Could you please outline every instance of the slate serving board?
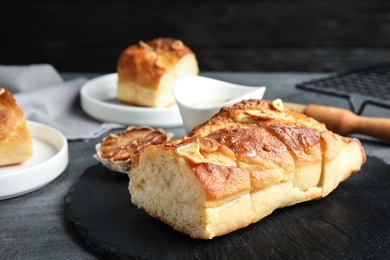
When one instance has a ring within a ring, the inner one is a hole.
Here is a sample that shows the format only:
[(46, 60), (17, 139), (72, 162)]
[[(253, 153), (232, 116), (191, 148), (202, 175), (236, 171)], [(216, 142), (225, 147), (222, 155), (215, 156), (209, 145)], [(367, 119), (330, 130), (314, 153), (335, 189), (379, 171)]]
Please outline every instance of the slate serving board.
[(320, 200), (307, 202), (277, 210), (261, 221), (227, 235), (209, 240), (192, 239), (175, 231), (161, 222), (150, 217), (131, 203), (130, 195), (127, 190), (128, 180), (127, 175), (116, 175), (99, 164), (86, 169), (78, 181), (70, 190), (65, 199), (65, 212), (68, 220), (72, 222), (88, 245), (105, 257), (111, 259), (131, 259), (135, 258), (150, 259), (248, 259), (258, 258), (277, 259), (283, 258), (296, 259), (354, 259), (369, 258), (382, 259), (390, 256), (390, 166), (375, 157), (368, 157), (361, 171), (349, 178), (327, 197)]

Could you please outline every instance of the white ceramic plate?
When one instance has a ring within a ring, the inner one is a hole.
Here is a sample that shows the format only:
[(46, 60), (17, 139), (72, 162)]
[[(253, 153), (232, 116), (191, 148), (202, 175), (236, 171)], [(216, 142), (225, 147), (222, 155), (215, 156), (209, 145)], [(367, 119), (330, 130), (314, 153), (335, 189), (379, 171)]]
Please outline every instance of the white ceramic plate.
[(0, 200), (14, 197), (25, 194), (38, 189), (48, 184), (60, 175), (64, 171), (68, 164), (68, 144), (66, 139), (61, 133), (54, 129), (45, 125), (30, 121), (26, 122), (32, 137), (33, 147), (33, 156), (28, 160), (21, 164), (17, 165), (0, 167)]
[(117, 85), (117, 74), (115, 73), (100, 76), (85, 83), (81, 89), (81, 105), (83, 110), (88, 114), (96, 119), (103, 121), (119, 123), (129, 125), (146, 125), (154, 127), (173, 127), (182, 126), (183, 124), (179, 109), (176, 105), (168, 108), (150, 108), (140, 107), (119, 103), (117, 100), (116, 91)]

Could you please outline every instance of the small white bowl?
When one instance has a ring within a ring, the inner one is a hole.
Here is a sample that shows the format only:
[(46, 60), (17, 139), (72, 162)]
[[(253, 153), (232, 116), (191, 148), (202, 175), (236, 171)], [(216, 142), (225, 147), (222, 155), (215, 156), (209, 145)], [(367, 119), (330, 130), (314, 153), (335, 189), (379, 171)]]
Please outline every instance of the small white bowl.
[(222, 81), (200, 76), (188, 76), (177, 81), (174, 87), (174, 96), (178, 105), (186, 132), (189, 133), (195, 126), (205, 122), (212, 116), (218, 112), (223, 107), (230, 106), (243, 100), (252, 99), (262, 99), (266, 88), (264, 87), (245, 86)]

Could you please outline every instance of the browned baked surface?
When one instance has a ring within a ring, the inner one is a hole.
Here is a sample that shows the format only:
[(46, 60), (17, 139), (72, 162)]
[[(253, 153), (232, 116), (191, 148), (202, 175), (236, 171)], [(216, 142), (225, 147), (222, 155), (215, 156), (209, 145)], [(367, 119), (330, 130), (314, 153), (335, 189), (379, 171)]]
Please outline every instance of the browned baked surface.
[(158, 38), (153, 40), (145, 42), (141, 42), (138, 44), (130, 46), (123, 51), (119, 59), (117, 67), (118, 77), (118, 81), (129, 81), (146, 87), (147, 88), (157, 88), (161, 77), (166, 71), (177, 63), (179, 59), (188, 54), (193, 55), (193, 52), (179, 40), (171, 38)]
[(140, 41), (138, 44), (130, 46), (121, 53), (117, 66), (118, 80), (118, 100), (122, 102), (143, 106), (150, 106), (157, 107), (170, 105), (173, 101), (173, 96), (167, 101), (158, 102), (154, 99), (166, 99), (168, 98), (160, 96), (172, 91), (174, 80), (183, 76), (197, 75), (199, 71), (195, 55), (190, 48), (181, 41), (173, 38), (158, 38), (146, 42)]
[[(248, 100), (223, 109), (209, 120), (203, 124), (194, 128), (188, 136), (160, 145), (148, 147), (134, 158), (133, 168), (129, 171), (132, 201), (151, 215), (160, 219), (180, 231), (198, 238), (210, 238), (230, 232), (255, 222), (268, 215), (275, 209), (305, 201), (324, 197), (337, 187), (339, 183), (357, 171), (366, 160), (363, 148), (357, 139), (343, 137), (328, 131), (324, 125), (311, 118), (288, 109), (276, 109), (272, 102), (267, 100)], [(189, 198), (182, 202), (179, 198), (184, 196)], [(167, 205), (160, 197), (170, 200)], [(181, 211), (191, 211), (190, 216)], [(183, 191), (178, 191), (180, 186), (184, 186)]]
[(23, 112), (17, 104), (11, 92), (4, 88), (0, 88), (0, 166), (16, 164), (23, 162), (32, 156), (32, 143), (30, 134), (27, 128)]

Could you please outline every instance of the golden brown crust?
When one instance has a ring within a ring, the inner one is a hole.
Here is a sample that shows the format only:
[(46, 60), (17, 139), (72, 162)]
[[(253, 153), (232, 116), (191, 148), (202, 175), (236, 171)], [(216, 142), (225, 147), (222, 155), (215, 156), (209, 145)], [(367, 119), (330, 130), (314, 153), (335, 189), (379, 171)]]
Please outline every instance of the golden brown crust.
[(293, 178), (292, 174), (294, 170), (294, 161), (285, 145), (264, 128), (260, 128), (253, 125), (249, 128), (241, 128), (231, 127), (223, 128), (206, 136), (213, 139), (214, 139), (234, 152), (236, 158), (237, 166), (248, 170), (250, 174), (252, 189), (260, 189), (282, 180), (283, 179), (291, 179)]
[[(153, 40), (145, 42), (141, 41), (138, 44), (130, 46), (123, 51), (119, 58), (117, 66), (118, 80), (118, 100), (122, 102), (143, 106), (160, 106), (158, 102), (149, 101), (154, 99), (153, 95), (157, 95), (160, 92), (164, 92), (163, 88), (167, 88), (166, 91), (171, 92), (171, 86), (166, 87), (165, 84), (171, 85), (172, 78), (181, 77), (181, 75), (171, 74), (176, 69), (181, 70), (176, 73), (181, 74), (198, 75), (198, 69), (195, 55), (189, 47), (184, 45), (182, 41), (172, 38), (158, 38)], [(180, 69), (175, 66), (182, 60), (187, 64), (182, 64)], [(163, 77), (169, 75), (167, 79)], [(137, 96), (133, 99), (131, 96)], [(130, 88), (132, 92), (128, 92)], [(149, 95), (149, 99), (145, 97)], [(157, 96), (156, 98), (162, 98)]]
[[(228, 185), (220, 185), (214, 172), (217, 168), (225, 174), (227, 179), (234, 178), (228, 174), (240, 172), (247, 175), (250, 180), (252, 190), (263, 189), (283, 180), (293, 180), (296, 168), (322, 164), (323, 148), (327, 159), (336, 156), (342, 145), (337, 138), (333, 138), (334, 134), (326, 129), (324, 125), (304, 115), (288, 109), (278, 110), (274, 108), (270, 100), (246, 100), (230, 107), (223, 108), (215, 115), (202, 125), (195, 127), (187, 137), (180, 138), (163, 144), (164, 148), (156, 147), (150, 149), (166, 149), (186, 159), (197, 176), (202, 176), (201, 181), (204, 185), (207, 200), (218, 200), (240, 191), (241, 183), (237, 182), (237, 188), (233, 182)], [(229, 166), (240, 169), (236, 171), (226, 170)], [(211, 163), (218, 165), (205, 167)], [(205, 147), (204, 143), (208, 143), (210, 147)], [(208, 169), (209, 175), (205, 174)], [(200, 164), (204, 166), (195, 167)], [(207, 175), (210, 179), (206, 179)]]
[(0, 88), (0, 159), (0, 166), (20, 163), (26, 160), (32, 156), (32, 144), (31, 137), (26, 124), (23, 112), (17, 104), (11, 92), (4, 88)]
[(193, 140), (196, 136), (200, 140), (206, 137), (214, 139), (219, 143), (227, 147), (232, 150), (236, 157), (237, 167), (246, 169), (250, 172), (252, 189), (255, 190), (265, 188), (282, 180), (292, 180), (294, 177), (295, 168), (310, 164), (313, 165), (322, 162), (321, 137), (321, 133), (327, 131), (324, 125), (314, 120), (294, 111), (287, 109), (282, 110), (275, 108), (270, 100), (247, 100), (230, 107), (224, 107), (215, 115), (203, 124), (194, 128), (189, 135)]
[(308, 164), (316, 163), (317, 162), (321, 162), (322, 158), (322, 152), (320, 142), (321, 132), (315, 129), (312, 129), (298, 124), (292, 123), (287, 125), (278, 122), (272, 123), (264, 124), (264, 127), (284, 144), (290, 152), (294, 158), (295, 166), (298, 167)]
[(24, 117), (22, 110), (17, 105), (15, 100), (10, 92), (4, 88), (0, 88), (0, 139), (2, 140), (6, 139), (10, 132), (14, 131), (17, 127), (17, 121)]
[(214, 131), (220, 127), (225, 127), (228, 125), (235, 125), (239, 123), (249, 124), (248, 123), (256, 124), (261, 126), (268, 122), (272, 122), (276, 120), (281, 124), (291, 124), (300, 125), (321, 131), (327, 130), (325, 125), (313, 119), (295, 111), (286, 108), (282, 111), (280, 111), (273, 106), (271, 101), (265, 100), (249, 99), (251, 100), (245, 100), (230, 107), (224, 107), (214, 116), (204, 123), (194, 128), (189, 134), (189, 136), (195, 135), (205, 135), (211, 131)]
[(302, 114), (284, 108), (281, 103), (264, 100), (247, 100), (229, 107), (222, 108), (219, 112), (203, 124), (194, 128), (189, 135), (160, 145), (150, 146), (135, 156), (133, 166), (129, 173), (130, 180), (129, 187), (133, 203), (144, 209), (151, 215), (167, 223), (177, 230), (188, 234), (192, 237), (208, 239), (228, 233), (258, 221), (271, 213), (276, 209), (326, 196), (337, 187), (339, 183), (358, 171), (366, 159), (362, 145), (357, 139), (343, 137), (328, 131), (324, 125)]
[(118, 77), (118, 81), (132, 82), (136, 84), (144, 86), (148, 88), (157, 88), (161, 77), (166, 71), (176, 64), (179, 59), (188, 54), (195, 54), (179, 40), (171, 38), (158, 38), (144, 43), (142, 41), (138, 44), (130, 46), (123, 51), (119, 59), (117, 67)]
[(220, 200), (230, 196), (235, 196), (249, 190), (251, 185), (249, 175), (245, 169), (241, 169), (236, 167), (218, 165), (210, 163), (200, 163), (198, 164), (192, 164), (192, 170), (196, 175), (203, 186), (205, 190), (207, 199), (210, 200)]

